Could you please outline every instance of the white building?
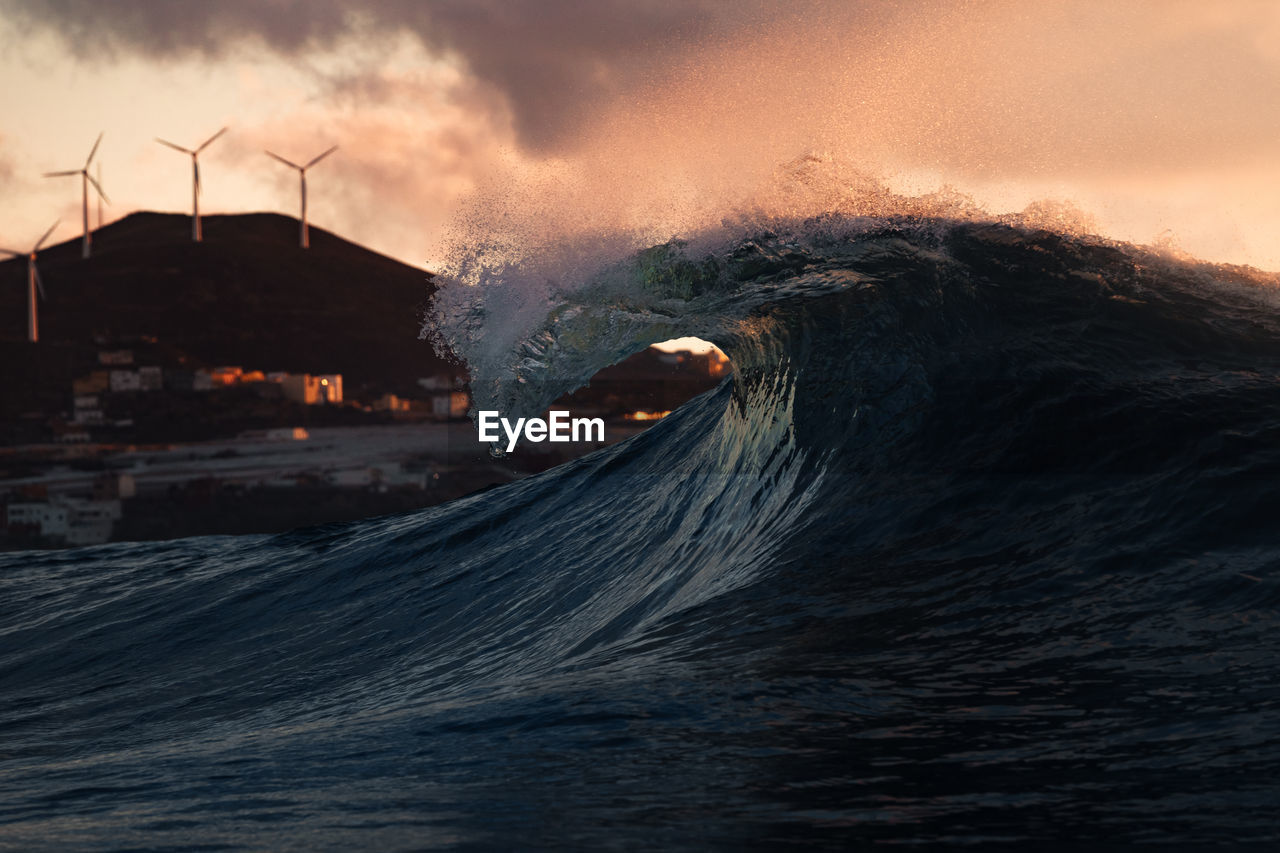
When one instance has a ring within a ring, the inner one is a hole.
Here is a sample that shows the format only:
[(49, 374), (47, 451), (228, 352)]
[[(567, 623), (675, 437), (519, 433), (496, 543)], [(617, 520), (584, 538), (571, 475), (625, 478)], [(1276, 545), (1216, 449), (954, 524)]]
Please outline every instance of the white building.
[(142, 391), (141, 379), (138, 372), (129, 370), (112, 370), (109, 375), (110, 391), (115, 392)]
[(71, 509), (65, 505), (43, 502), (31, 502), (29, 503), (10, 503), (7, 508), (7, 521), (9, 529), (20, 528), (27, 532), (42, 536), (64, 538), (71, 520)]
[(59, 540), (73, 546), (100, 544), (110, 540), (115, 522), (122, 518), (122, 505), (120, 500), (97, 501), (69, 498), (56, 498), (48, 502), (30, 502), (10, 504), (7, 509), (8, 526), (45, 538)]
[(110, 390), (114, 392), (141, 391), (152, 391), (163, 390), (163, 370), (158, 366), (144, 366), (134, 370), (111, 370), (109, 376)]
[(115, 522), (122, 518), (122, 503), (119, 499), (98, 501), (70, 498), (57, 498), (56, 502), (67, 508), (71, 514), (70, 523), (74, 525), (78, 523), (91, 524), (106, 522)]

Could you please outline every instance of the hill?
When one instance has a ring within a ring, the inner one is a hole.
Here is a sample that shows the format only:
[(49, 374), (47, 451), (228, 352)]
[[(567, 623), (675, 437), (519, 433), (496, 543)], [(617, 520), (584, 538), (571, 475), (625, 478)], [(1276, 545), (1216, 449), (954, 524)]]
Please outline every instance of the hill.
[(44, 374), (83, 361), (81, 349), (151, 338), (192, 365), (235, 365), (266, 370), (344, 374), (349, 389), (411, 386), (416, 377), (457, 369), (443, 363), (418, 335), (422, 308), (434, 289), (429, 271), (414, 268), (312, 226), (309, 250), (297, 245), (297, 220), (268, 213), (203, 216), (204, 243), (190, 240), (190, 217), (181, 214), (134, 213), (95, 232), (92, 258), (83, 261), (78, 238), (42, 250), (39, 263), (48, 299), (40, 304), (40, 345), (25, 345), (26, 260), (19, 258), (0, 263), (0, 338), (10, 369), (0, 368), (7, 387), (27, 385)]

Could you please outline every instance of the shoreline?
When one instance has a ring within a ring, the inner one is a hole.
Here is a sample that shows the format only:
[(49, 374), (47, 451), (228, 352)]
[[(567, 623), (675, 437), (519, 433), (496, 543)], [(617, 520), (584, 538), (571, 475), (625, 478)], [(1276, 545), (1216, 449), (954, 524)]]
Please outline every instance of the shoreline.
[(320, 427), (308, 430), (304, 439), (278, 439), (259, 435), (207, 441), (138, 444), (32, 445), (0, 449), (0, 461), (45, 452), (38, 474), (0, 479), (0, 516), (15, 504), (66, 508), (67, 519), (62, 537), (42, 535), (12, 524), (0, 529), (0, 550), (56, 549), (111, 542), (169, 539), (195, 535), (274, 533), (304, 527), (422, 509), (455, 500), (473, 492), (535, 474), (645, 431), (653, 422), (612, 421), (603, 440), (551, 446), (532, 444), (501, 460), (491, 459), (469, 420), (456, 421)]

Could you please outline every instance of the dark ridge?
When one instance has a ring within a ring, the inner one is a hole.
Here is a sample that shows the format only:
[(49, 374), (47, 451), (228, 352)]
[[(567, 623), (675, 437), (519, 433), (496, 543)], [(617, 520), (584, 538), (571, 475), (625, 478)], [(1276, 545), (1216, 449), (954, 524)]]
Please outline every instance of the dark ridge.
[[(440, 360), (427, 342), (418, 339), (422, 307), (434, 290), (432, 275), (312, 226), (309, 250), (299, 248), (297, 219), (270, 213), (203, 216), (204, 243), (190, 240), (190, 216), (140, 211), (95, 231), (92, 258), (81, 260), (79, 237), (42, 250), (39, 263), (48, 298), (40, 306), (41, 344), (32, 349), (25, 342), (26, 259), (0, 262), (0, 340), (5, 350), (26, 349), (38, 360), (40, 351), (119, 344), (150, 338), (185, 355), (192, 366), (240, 365), (250, 369), (343, 374), (349, 387), (400, 387), (428, 374), (458, 370)], [(27, 384), (13, 370), (0, 368), (4, 379)]]

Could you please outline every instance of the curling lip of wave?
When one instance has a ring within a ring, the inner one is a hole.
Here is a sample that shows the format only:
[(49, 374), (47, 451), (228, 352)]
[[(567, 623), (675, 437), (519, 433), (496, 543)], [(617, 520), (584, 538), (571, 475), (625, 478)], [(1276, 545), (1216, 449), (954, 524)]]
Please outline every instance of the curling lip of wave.
[[(1280, 276), (1244, 267), (1210, 264), (1084, 234), (1090, 219), (1069, 206), (1041, 203), (1020, 214), (991, 219), (962, 196), (911, 199), (893, 195), (868, 179), (853, 207), (860, 211), (887, 206), (911, 211), (910, 215), (826, 215), (801, 221), (769, 220), (765, 226), (741, 224), (690, 240), (674, 240), (574, 274), (576, 279), (556, 282), (549, 292), (541, 285), (514, 301), (507, 290), (525, 285), (518, 269), (497, 271), (480, 287), (446, 285), (435, 297), (424, 331), (441, 353), (469, 364), (475, 406), (531, 416), (544, 410), (557, 396), (585, 385), (596, 372), (652, 344), (682, 336), (699, 337), (717, 344), (741, 365), (757, 359), (760, 306), (878, 284), (901, 270), (883, 262), (905, 258), (939, 266), (933, 274), (969, 274), (951, 254), (952, 245), (972, 238), (995, 250), (1023, 249), (1051, 253), (1066, 249), (1054, 277), (1097, 279), (1109, 299), (1140, 299), (1147, 286), (1168, 271), (1186, 288), (1210, 290), (1265, 307), (1280, 308)], [(1133, 288), (1113, 287), (1107, 276), (1121, 271)], [(923, 215), (932, 208), (947, 211), (962, 218)], [(506, 281), (503, 272), (515, 273), (517, 281)]]

